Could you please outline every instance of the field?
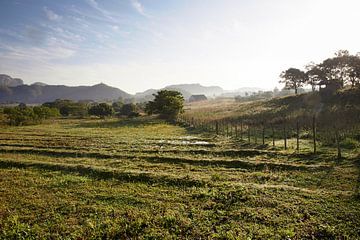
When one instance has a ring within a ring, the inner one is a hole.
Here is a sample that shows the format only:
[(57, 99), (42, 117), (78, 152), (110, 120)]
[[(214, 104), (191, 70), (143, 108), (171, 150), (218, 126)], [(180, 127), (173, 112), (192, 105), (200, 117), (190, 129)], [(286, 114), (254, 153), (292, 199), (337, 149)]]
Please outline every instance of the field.
[(234, 139), (206, 134), (151, 118), (145, 117), (130, 120), (108, 119), (61, 119), (34, 126), (10, 127), (3, 125), (0, 134), (0, 239), (179, 239), (360, 239), (359, 153), (355, 150), (346, 150), (342, 160), (335, 159), (334, 154), (323, 149), (315, 156), (307, 152), (296, 154), (292, 148), (286, 151), (269, 148), (260, 149)]

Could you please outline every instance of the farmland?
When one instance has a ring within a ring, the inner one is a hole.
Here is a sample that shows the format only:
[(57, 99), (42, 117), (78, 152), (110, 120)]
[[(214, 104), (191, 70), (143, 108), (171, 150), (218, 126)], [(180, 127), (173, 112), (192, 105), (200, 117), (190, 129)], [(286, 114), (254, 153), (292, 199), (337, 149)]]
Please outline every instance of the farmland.
[(15, 127), (3, 126), (0, 133), (0, 239), (31, 239), (46, 238), (83, 239), (273, 239), (300, 239), (304, 238), (329, 239), (360, 239), (359, 152), (355, 149), (345, 149), (342, 160), (335, 159), (332, 148), (321, 147), (316, 155), (306, 150), (307, 140), (303, 140), (304, 151), (296, 153), (293, 147), (294, 139), (289, 139), (290, 149), (264, 147), (260, 148), (237, 139), (219, 136), (181, 126), (169, 124), (151, 117), (143, 117), (132, 119), (61, 119), (48, 121), (40, 125)]

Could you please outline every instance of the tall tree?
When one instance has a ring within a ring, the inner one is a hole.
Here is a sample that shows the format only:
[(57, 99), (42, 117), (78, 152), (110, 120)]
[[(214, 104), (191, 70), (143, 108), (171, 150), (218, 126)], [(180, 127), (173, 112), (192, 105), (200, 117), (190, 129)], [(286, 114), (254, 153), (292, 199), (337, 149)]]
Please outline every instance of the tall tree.
[(294, 89), (296, 94), (298, 93), (298, 89), (304, 85), (304, 84), (307, 80), (307, 76), (305, 72), (300, 70), (296, 68), (290, 68), (281, 73), (280, 76), (283, 79), (278, 82), (283, 83), (285, 83), (285, 88), (290, 89)]
[(311, 85), (313, 93), (315, 91), (316, 87), (321, 81), (325, 80), (325, 75), (324, 73), (319, 66), (312, 62), (306, 66), (307, 71), (306, 73), (307, 77), (306, 82), (307, 84)]
[(183, 112), (184, 100), (184, 99), (181, 93), (177, 91), (166, 90), (162, 90), (155, 94), (154, 93), (155, 98), (154, 100), (147, 103), (145, 110), (148, 114), (160, 114), (161, 117), (170, 119), (174, 119), (179, 113)]

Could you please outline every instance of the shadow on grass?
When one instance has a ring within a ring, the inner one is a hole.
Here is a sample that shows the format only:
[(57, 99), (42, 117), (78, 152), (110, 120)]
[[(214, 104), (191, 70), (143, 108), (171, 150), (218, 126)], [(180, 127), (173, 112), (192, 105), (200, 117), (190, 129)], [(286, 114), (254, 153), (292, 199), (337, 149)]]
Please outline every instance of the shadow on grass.
[(84, 176), (102, 180), (113, 179), (123, 182), (130, 183), (135, 183), (156, 184), (169, 186), (184, 187), (200, 187), (205, 185), (204, 181), (194, 180), (187, 177), (183, 178), (173, 178), (165, 176), (156, 176), (144, 173), (137, 174), (128, 172), (112, 171), (80, 165), (65, 165), (34, 162), (24, 163), (26, 162), (17, 162), (4, 160), (0, 162), (0, 168), (4, 169), (17, 168), (23, 169), (32, 168), (41, 170), (54, 171), (60, 171), (69, 174), (78, 174)]
[(152, 125), (161, 123), (165, 123), (165, 121), (151, 116), (141, 116), (143, 117), (129, 118), (120, 118), (117, 120), (112, 119), (108, 120), (106, 119), (95, 121), (89, 122), (85, 122), (78, 124), (73, 127), (78, 128), (108, 128), (129, 127), (139, 127), (148, 125)]
[[(228, 168), (238, 168), (259, 171), (266, 170), (289, 171), (306, 171), (310, 172), (327, 170), (332, 167), (326, 166), (313, 166), (286, 164), (281, 164), (268, 162), (264, 163), (253, 162), (241, 160), (208, 160), (169, 156), (145, 156), (130, 154), (106, 154), (94, 152), (60, 152), (48, 150), (32, 149), (12, 149), (8, 150), (0, 149), (0, 153), (30, 154), (34, 154), (52, 157), (72, 158), (85, 157), (83, 158), (106, 159), (130, 159), (128, 160), (138, 159), (153, 163), (180, 164), (187, 164), (197, 166), (212, 166)], [(262, 154), (268, 154), (265, 152), (260, 152), (257, 150), (231, 150), (229, 151), (220, 151), (217, 153), (221, 156), (231, 156), (235, 153), (237, 157), (256, 156)], [(207, 150), (194, 150), (199, 153)], [(151, 152), (155, 154), (160, 152)]]

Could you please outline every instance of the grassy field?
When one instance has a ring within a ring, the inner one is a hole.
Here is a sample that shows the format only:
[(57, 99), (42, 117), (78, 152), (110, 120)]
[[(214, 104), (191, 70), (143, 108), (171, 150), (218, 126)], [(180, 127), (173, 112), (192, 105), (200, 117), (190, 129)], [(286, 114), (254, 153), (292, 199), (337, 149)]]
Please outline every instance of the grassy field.
[(282, 151), (270, 149), (258, 149), (235, 140), (198, 133), (151, 118), (140, 118), (131, 120), (98, 120), (94, 119), (76, 120), (66, 119), (35, 126), (11, 127), (2, 127), (0, 134), (0, 239), (45, 239), (52, 238), (75, 239), (293, 239), (360, 239), (359, 152), (348, 150), (341, 161), (336, 160), (333, 154), (325, 150), (314, 156), (308, 153), (295, 154), (293, 149)]

